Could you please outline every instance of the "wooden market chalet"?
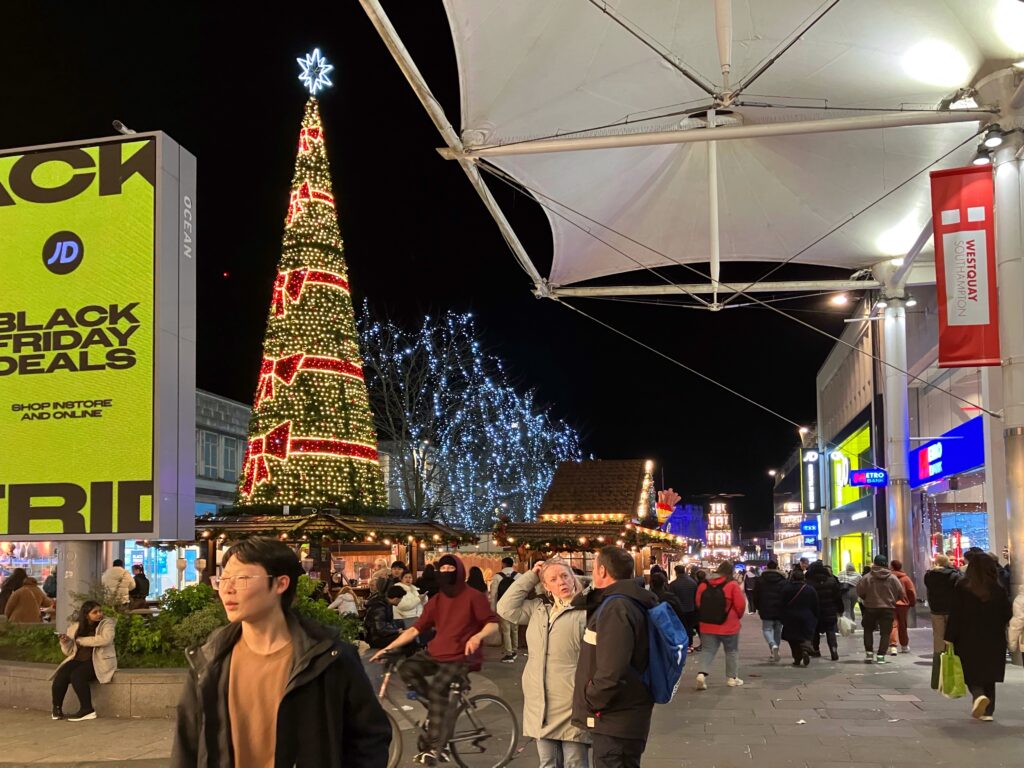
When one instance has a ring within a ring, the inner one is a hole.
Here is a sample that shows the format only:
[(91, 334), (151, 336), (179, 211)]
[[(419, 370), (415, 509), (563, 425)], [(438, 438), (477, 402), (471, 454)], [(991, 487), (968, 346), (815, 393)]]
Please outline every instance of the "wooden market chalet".
[(648, 526), (656, 520), (653, 462), (640, 459), (624, 460), (592, 460), (559, 464), (536, 519), (531, 522), (498, 522), (493, 531), (494, 544), (516, 551), (521, 562), (528, 563), (558, 555), (586, 574), (591, 574), (596, 550), (613, 543), (633, 551), (638, 573), (656, 563), (666, 566), (682, 559), (691, 544), (701, 544)]
[(195, 524), (197, 541), (206, 543), (207, 572), (213, 575), (218, 552), (235, 541), (251, 536), (275, 537), (293, 546), (309, 568), (323, 577), (334, 570), (345, 574), (346, 578), (366, 582), (379, 562), (398, 560), (412, 564), (416, 570), (422, 570), (424, 563), (434, 558), (425, 554), (476, 542), (476, 536), (435, 521), (394, 517), (346, 514), (333, 510), (310, 510), (301, 514), (215, 514), (198, 517)]

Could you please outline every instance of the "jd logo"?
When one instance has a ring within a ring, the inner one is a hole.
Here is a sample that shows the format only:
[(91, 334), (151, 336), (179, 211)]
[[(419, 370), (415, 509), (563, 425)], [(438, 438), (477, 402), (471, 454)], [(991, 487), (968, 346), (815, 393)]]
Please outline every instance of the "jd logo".
[(42, 257), (44, 265), (55, 274), (61, 275), (70, 273), (80, 265), (84, 256), (84, 247), (81, 240), (75, 233), (68, 231), (61, 231), (49, 236), (43, 248)]

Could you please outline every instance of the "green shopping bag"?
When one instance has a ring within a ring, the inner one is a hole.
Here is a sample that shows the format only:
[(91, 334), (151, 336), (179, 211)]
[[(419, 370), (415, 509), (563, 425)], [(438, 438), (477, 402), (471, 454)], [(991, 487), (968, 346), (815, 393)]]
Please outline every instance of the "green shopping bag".
[(961, 661), (955, 653), (954, 645), (947, 643), (945, 649), (941, 655), (940, 670), (940, 693), (947, 698), (959, 698), (966, 695), (966, 688)]

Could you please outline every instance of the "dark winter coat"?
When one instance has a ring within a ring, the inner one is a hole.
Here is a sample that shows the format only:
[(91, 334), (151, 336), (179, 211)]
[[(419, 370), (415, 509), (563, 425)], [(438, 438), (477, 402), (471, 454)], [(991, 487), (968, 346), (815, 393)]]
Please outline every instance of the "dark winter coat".
[(837, 578), (833, 576), (823, 567), (816, 567), (812, 564), (807, 573), (807, 582), (816, 592), (818, 596), (819, 612), (819, 631), (823, 631), (827, 627), (833, 627), (839, 615), (843, 614), (844, 610), (841, 586)]
[[(353, 646), (323, 627), (289, 613), (288, 622), (293, 644), (293, 668), (278, 710), (275, 758), (275, 768), (298, 766), (305, 768), (386, 768), (391, 729)], [(228, 709), (228, 681), (231, 653), (241, 633), (241, 625), (235, 622), (215, 631), (203, 646), (189, 650), (186, 655), (191, 668), (179, 705), (171, 765), (175, 768), (235, 768)]]
[(393, 616), (393, 607), (381, 593), (376, 593), (368, 599), (365, 606), (364, 625), (366, 642), (373, 648), (383, 648), (396, 638), (401, 631)]
[(683, 613), (691, 613), (696, 611), (695, 596), (698, 585), (696, 580), (685, 574), (678, 577), (668, 584), (668, 588), (679, 600)]
[(685, 613), (679, 600), (675, 593), (666, 588), (660, 592), (654, 593), (659, 602), (665, 602), (670, 606), (681, 622), (685, 627), (684, 618)]
[(983, 601), (974, 595), (961, 579), (954, 589), (950, 612), (945, 632), (945, 640), (953, 643), (956, 654), (960, 657), (966, 682), (970, 684), (1002, 682), (1004, 678), (1007, 644), (1006, 635), (1007, 625), (1011, 617), (1010, 603), (1006, 591), (998, 586), (987, 601)]
[(801, 642), (812, 641), (817, 633), (819, 610), (818, 596), (814, 588), (804, 581), (799, 582), (787, 581), (782, 593), (783, 606), (782, 611), (783, 630), (781, 638), (789, 642)]
[(784, 604), (782, 598), (783, 589), (788, 582), (783, 574), (776, 570), (766, 570), (756, 581), (752, 595), (752, 604), (763, 620), (780, 620), (782, 616), (782, 611)]
[(957, 583), (962, 578), (962, 574), (957, 570), (949, 567), (931, 569), (925, 573), (924, 577), (927, 599), (930, 610), (932, 614), (948, 615), (951, 609), (954, 591)]
[[(575, 679), (572, 721), (574, 725), (604, 735), (634, 739), (647, 738), (654, 701), (641, 678), (649, 663), (648, 631), (646, 611), (657, 604), (657, 598), (630, 579), (615, 582), (601, 591), (599, 606), (588, 618)], [(632, 599), (616, 598), (604, 605), (611, 595), (622, 594)]]

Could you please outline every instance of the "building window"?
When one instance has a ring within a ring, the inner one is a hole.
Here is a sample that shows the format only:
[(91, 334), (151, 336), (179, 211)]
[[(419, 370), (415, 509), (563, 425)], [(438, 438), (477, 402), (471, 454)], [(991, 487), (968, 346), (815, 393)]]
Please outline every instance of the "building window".
[(218, 458), (219, 436), (214, 433), (203, 431), (201, 434), (201, 476), (207, 478), (216, 479), (218, 476)]
[(222, 477), (225, 481), (236, 482), (238, 478), (238, 441), (236, 438), (223, 436), (222, 473)]

